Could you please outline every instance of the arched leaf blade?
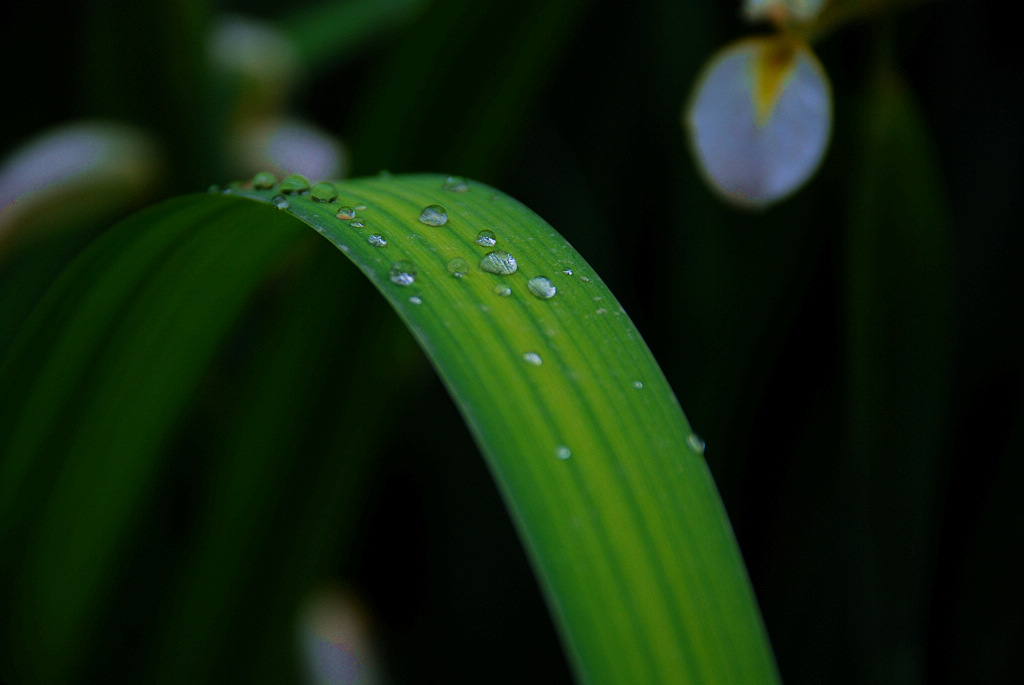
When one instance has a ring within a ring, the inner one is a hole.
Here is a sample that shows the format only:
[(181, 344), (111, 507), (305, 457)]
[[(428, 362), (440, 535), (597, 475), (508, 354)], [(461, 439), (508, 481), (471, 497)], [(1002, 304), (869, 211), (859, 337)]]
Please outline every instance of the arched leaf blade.
[[(578, 253), (542, 219), (514, 199), (480, 183), (468, 183), (461, 193), (438, 175), (382, 177), (339, 182), (337, 201), (321, 203), (296, 193), (286, 197), (287, 211), (317, 230), (352, 259), (386, 298), (423, 347), (457, 403), (496, 478), (543, 585), (581, 678), (587, 683), (770, 682), (777, 680), (774, 663), (739, 552), (696, 438), (650, 352), (614, 296)], [(504, 250), (515, 256), (519, 270), (506, 276), (483, 271), (477, 264), (490, 250)], [(436, 227), (418, 221), (422, 209), (435, 203), (445, 207), (448, 222)], [(558, 291), (548, 300), (531, 293), (529, 280), (539, 275), (548, 278)], [(235, 194), (269, 202), (280, 189), (257, 190), (238, 184)], [(393, 264), (414, 264), (415, 280), (391, 278)], [(464, 259), (471, 267), (461, 278), (448, 271), (452, 259)], [(493, 230), (497, 241), (493, 246), (477, 244), (479, 230)], [(356, 223), (337, 216), (342, 205), (356, 208)]]

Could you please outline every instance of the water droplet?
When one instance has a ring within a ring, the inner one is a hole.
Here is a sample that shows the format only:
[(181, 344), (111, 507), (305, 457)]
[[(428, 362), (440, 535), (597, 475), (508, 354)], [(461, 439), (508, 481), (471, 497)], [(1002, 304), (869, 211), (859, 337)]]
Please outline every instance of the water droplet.
[(221, 189), (219, 185), (213, 184), (208, 187), (207, 193), (220, 193)]
[(343, 220), (350, 220), (354, 218), (356, 214), (355, 210), (352, 207), (343, 205), (344, 206), (339, 207), (336, 217)]
[(475, 240), (475, 242), (479, 245), (487, 247), (492, 247), (497, 243), (496, 237), (494, 232), (488, 229), (483, 229), (478, 234)]
[(300, 174), (290, 174), (281, 181), (279, 188), (282, 193), (287, 194), (307, 192), (309, 189), (309, 182), (307, 178)]
[(487, 253), (481, 260), (479, 264), (479, 268), (487, 272), (502, 275), (509, 275), (515, 273), (518, 267), (516, 260), (511, 254), (505, 251), (498, 250)]
[(687, 443), (692, 449), (700, 454), (703, 454), (705, 450), (705, 442), (696, 433), (692, 433), (687, 439)]
[(556, 448), (555, 453), (556, 457), (561, 460), (568, 460), (571, 456), (571, 450), (567, 446), (561, 445)]
[(389, 278), (391, 282), (401, 286), (409, 286), (415, 281), (416, 273), (416, 266), (411, 261), (405, 260), (399, 260), (392, 265), (389, 272)]
[(468, 183), (465, 178), (456, 176), (450, 176), (443, 182), (442, 189), (447, 191), (464, 193), (468, 191)]
[(355, 211), (363, 211), (367, 209), (367, 205), (360, 203), (359, 203), (354, 206)]
[(493, 290), (496, 295), (503, 297), (507, 297), (511, 295), (511, 288), (508, 286), (499, 284), (495, 286)]
[(607, 309), (603, 308), (599, 308), (595, 310), (595, 314), (602, 315), (607, 313)]
[(365, 227), (365, 222), (361, 219), (354, 219), (349, 222), (349, 226), (356, 229), (360, 229)]
[(554, 297), (557, 291), (556, 287), (553, 285), (549, 279), (543, 276), (536, 276), (528, 281), (527, 285), (530, 292), (540, 299), (550, 299)]
[(287, 200), (284, 195), (276, 195), (271, 199), (271, 203), (279, 210), (284, 210), (289, 208), (289, 204)]
[(540, 366), (543, 362), (542, 358), (538, 354), (534, 352), (527, 352), (522, 355), (523, 360), (529, 364), (535, 366)]
[(588, 283), (592, 280), (588, 277), (584, 275), (579, 277), (581, 281)]
[(277, 182), (277, 178), (272, 172), (263, 171), (255, 174), (252, 180), (252, 186), (256, 189), (271, 189)]
[(447, 222), (448, 218), (445, 208), (440, 205), (434, 204), (423, 208), (419, 217), (419, 221), (425, 225), (434, 226), (439, 226), (443, 225)]
[(412, 304), (414, 305), (418, 305), (422, 304), (422, 300), (420, 297), (416, 296), (411, 296), (408, 301)]
[(633, 381), (632, 386), (636, 389), (641, 389), (645, 386), (642, 382), (642, 381), (636, 380), (638, 381)]
[(382, 247), (387, 245), (387, 241), (382, 235), (378, 234), (372, 234), (367, 238), (367, 242), (372, 245), (378, 247)]
[(573, 275), (573, 272), (571, 268), (567, 268), (562, 271), (563, 274), (571, 276)]
[(459, 278), (465, 277), (469, 270), (469, 263), (464, 259), (459, 257), (455, 257), (448, 262), (447, 269), (452, 276)]
[(336, 201), (338, 196), (337, 188), (331, 183), (327, 182), (321, 182), (314, 185), (310, 190), (311, 197), (315, 202), (328, 203)]

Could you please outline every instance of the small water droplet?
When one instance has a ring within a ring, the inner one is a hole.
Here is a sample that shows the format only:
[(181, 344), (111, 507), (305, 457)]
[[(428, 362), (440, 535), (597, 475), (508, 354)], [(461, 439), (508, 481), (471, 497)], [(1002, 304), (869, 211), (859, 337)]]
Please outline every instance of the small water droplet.
[(344, 206), (339, 207), (336, 217), (343, 220), (350, 220), (354, 218), (356, 213), (352, 207), (343, 205)]
[(492, 230), (486, 229), (482, 229), (478, 234), (475, 240), (476, 244), (487, 247), (493, 247), (497, 242), (495, 234)]
[(389, 272), (389, 278), (391, 282), (401, 286), (409, 286), (415, 281), (416, 273), (416, 266), (411, 261), (405, 260), (399, 260), (393, 264)]
[(387, 245), (387, 241), (382, 235), (378, 234), (372, 234), (367, 238), (367, 242), (372, 245), (378, 247), (382, 247)]
[(506, 297), (510, 296), (512, 291), (510, 287), (506, 285), (499, 285), (501, 284), (495, 286), (493, 290), (495, 294), (502, 297)]
[(271, 189), (277, 182), (277, 178), (272, 172), (262, 171), (255, 174), (252, 180), (252, 184), (255, 189)]
[(516, 260), (510, 253), (500, 250), (488, 252), (481, 260), (479, 264), (479, 268), (487, 272), (502, 275), (509, 275), (515, 273), (518, 267)]
[(692, 449), (700, 454), (704, 454), (705, 450), (705, 442), (696, 433), (692, 433), (687, 439), (688, 444)]
[(573, 275), (573, 272), (571, 268), (567, 268), (562, 271), (563, 274), (571, 276)]
[(464, 193), (468, 191), (468, 183), (465, 178), (456, 176), (450, 176), (443, 182), (442, 189), (447, 191)]
[(607, 313), (607, 309), (603, 308), (599, 308), (595, 310), (595, 314), (602, 315)]
[(281, 181), (279, 189), (282, 193), (287, 194), (308, 192), (309, 188), (309, 182), (307, 178), (300, 174), (290, 174)]
[(276, 195), (271, 199), (271, 203), (279, 210), (284, 210), (289, 208), (289, 204), (287, 200), (284, 195)]
[(416, 296), (411, 296), (408, 301), (412, 304), (414, 305), (418, 305), (422, 304), (422, 300), (420, 297)]
[(579, 276), (580, 280), (587, 283), (591, 282), (591, 280), (589, 277), (585, 276)]
[(440, 205), (434, 204), (423, 208), (419, 217), (419, 221), (425, 225), (434, 226), (439, 226), (443, 225), (447, 222), (448, 218), (445, 208)]
[(365, 227), (365, 222), (361, 219), (354, 219), (349, 222), (349, 226), (356, 229), (360, 229)]
[(469, 263), (464, 259), (459, 257), (455, 257), (448, 262), (447, 269), (451, 275), (457, 278), (462, 278), (469, 272)]
[(537, 353), (533, 352), (527, 352), (522, 355), (523, 360), (529, 364), (535, 366), (540, 366), (543, 362), (542, 358)]
[(644, 385), (641, 381), (637, 380), (632, 382), (632, 386), (636, 389), (641, 389), (645, 386)]
[(532, 294), (541, 299), (550, 299), (554, 297), (557, 291), (556, 287), (553, 285), (549, 279), (543, 276), (537, 276), (528, 280), (528, 288)]
[(315, 202), (328, 203), (336, 201), (338, 196), (337, 188), (331, 183), (327, 182), (319, 182), (310, 188), (310, 196)]
[(355, 211), (363, 211), (367, 209), (367, 205), (360, 203), (359, 203), (354, 206)]
[(556, 457), (561, 460), (568, 460), (571, 456), (571, 450), (567, 446), (561, 445), (556, 448), (555, 453)]

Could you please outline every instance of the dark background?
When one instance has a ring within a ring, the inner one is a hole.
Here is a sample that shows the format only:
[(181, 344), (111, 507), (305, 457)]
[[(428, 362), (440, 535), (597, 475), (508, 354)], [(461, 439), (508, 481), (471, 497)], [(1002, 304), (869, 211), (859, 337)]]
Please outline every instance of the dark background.
[[(291, 77), (291, 111), (337, 135), (350, 151), (350, 175), (428, 171), (456, 173), (499, 187), (532, 208), (566, 236), (616, 293), (658, 359), (695, 429), (707, 441), (706, 455), (737, 533), (785, 683), (1006, 683), (1021, 680), (1022, 666), (1022, 460), (1024, 449), (1021, 229), (1024, 177), (1022, 61), (1017, 27), (990, 2), (925, 2), (841, 27), (815, 47), (832, 81), (835, 117), (831, 148), (817, 176), (795, 196), (760, 214), (724, 206), (702, 183), (687, 147), (680, 115), (701, 64), (720, 46), (749, 32), (733, 3), (708, 0), (623, 2), (437, 0), (310, 56)], [(492, 482), (457, 413), (415, 348), (406, 340), (387, 383), (324, 367), (379, 417), (380, 432), (362, 448), (377, 464), (344, 529), (325, 535), (324, 568), (356, 589), (373, 615), (392, 682), (565, 682), (570, 677), (541, 598)], [(4, 15), (0, 62), (6, 65), (0, 153), (5, 155), (50, 125), (91, 116), (130, 122), (152, 133), (165, 149), (166, 173), (142, 204), (229, 180), (223, 141), (234, 92), (203, 60), (204, 27), (227, 9), (281, 22), (301, 35), (310, 2), (61, 3), (45, 1), (15, 6)], [(200, 437), (215, 411), (199, 404), (182, 428), (152, 508), (137, 533), (124, 558), (122, 599), (107, 612), (82, 680), (115, 680), (145, 672), (147, 635), (156, 630), (144, 607), (160, 599), (163, 562), (188, 549), (195, 497), (214, 476)], [(249, 639), (229, 631), (209, 664), (192, 676), (225, 681), (255, 664)], [(110, 221), (84, 217), (61, 253), (37, 246), (43, 275)], [(272, 594), (274, 555), (253, 556), (244, 582)], [(233, 385), (230, 342), (206, 390)], [(301, 501), (310, 477), (287, 480), (280, 501)], [(366, 307), (367, 328), (394, 326), (387, 313)], [(267, 541), (292, 534), (283, 524), (266, 528)], [(272, 310), (276, 291), (266, 292), (259, 307)]]

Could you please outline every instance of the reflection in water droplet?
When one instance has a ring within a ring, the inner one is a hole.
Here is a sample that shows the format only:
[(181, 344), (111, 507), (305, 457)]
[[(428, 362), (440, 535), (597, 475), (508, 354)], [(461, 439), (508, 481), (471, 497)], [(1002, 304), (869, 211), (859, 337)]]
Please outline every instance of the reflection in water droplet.
[(447, 222), (448, 218), (445, 208), (440, 205), (434, 204), (423, 208), (419, 217), (419, 221), (425, 225), (434, 226), (439, 226), (443, 225)]
[(478, 234), (475, 240), (476, 243), (482, 246), (489, 247), (493, 247), (496, 243), (496, 237), (494, 232), (488, 229), (483, 229)]
[(459, 257), (455, 257), (448, 262), (447, 269), (455, 278), (462, 278), (467, 274), (469, 269), (469, 263), (464, 259)]
[(642, 381), (637, 380), (632, 383), (632, 386), (636, 389), (642, 389), (644, 386), (642, 382)]
[(464, 193), (468, 191), (468, 183), (465, 178), (456, 176), (450, 176), (443, 182), (442, 189), (447, 191)]
[(372, 245), (378, 247), (382, 247), (387, 245), (387, 241), (382, 235), (378, 234), (372, 234), (367, 238), (367, 242)]
[(541, 299), (550, 299), (555, 296), (557, 289), (548, 278), (541, 276), (537, 276), (528, 280), (528, 288), (532, 294)]
[(416, 296), (412, 296), (409, 298), (409, 302), (414, 305), (418, 305), (422, 304), (422, 300), (420, 297)]
[(286, 194), (299, 193), (309, 190), (309, 182), (307, 178), (300, 174), (290, 174), (281, 181), (279, 188), (281, 192)]
[(356, 213), (354, 209), (349, 206), (344, 205), (339, 208), (337, 214), (336, 213), (337, 218), (344, 220), (350, 220), (354, 218)]
[(695, 451), (702, 455), (705, 451), (705, 443), (696, 433), (692, 433), (687, 439), (688, 445)]
[(501, 275), (509, 275), (515, 273), (518, 267), (516, 260), (511, 254), (505, 251), (498, 250), (487, 253), (481, 260), (479, 264), (479, 268), (488, 272)]
[(556, 448), (555, 453), (557, 458), (561, 460), (566, 460), (570, 458), (571, 454), (571, 450), (567, 446), (561, 445)]
[(416, 266), (411, 261), (405, 260), (399, 260), (393, 264), (389, 272), (389, 278), (391, 282), (401, 286), (409, 286), (415, 281), (416, 273)]
[(506, 297), (510, 296), (512, 291), (510, 287), (505, 285), (497, 285), (493, 288), (494, 293), (502, 297)]
[(338, 192), (335, 186), (328, 182), (321, 182), (314, 185), (310, 190), (310, 194), (312, 199), (317, 202), (326, 203), (334, 202), (338, 196)]
[(360, 229), (365, 227), (365, 222), (361, 219), (354, 219), (349, 222), (349, 226), (353, 228)]
[(271, 202), (277, 209), (282, 210), (289, 208), (289, 204), (286, 198), (282, 195), (277, 195), (272, 198)]
[(255, 174), (252, 180), (252, 184), (255, 189), (271, 189), (277, 182), (276, 176), (272, 172), (263, 171)]
[(540, 366), (543, 362), (541, 357), (537, 353), (533, 352), (527, 352), (522, 355), (523, 360), (529, 364), (535, 366)]

